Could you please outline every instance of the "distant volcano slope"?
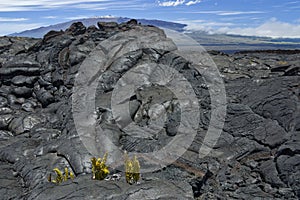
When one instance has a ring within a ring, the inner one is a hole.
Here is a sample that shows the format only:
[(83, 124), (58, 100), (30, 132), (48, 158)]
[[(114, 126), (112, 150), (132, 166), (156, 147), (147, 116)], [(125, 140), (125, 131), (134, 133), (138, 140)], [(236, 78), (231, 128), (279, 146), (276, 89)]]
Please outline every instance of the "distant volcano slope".
[[(92, 18), (88, 18), (78, 19), (66, 22), (48, 26), (44, 27), (42, 27), (30, 30), (26, 30), (18, 33), (14, 33), (9, 36), (30, 37), (37, 38), (41, 38), (47, 33), (52, 30), (58, 31), (62, 30), (65, 31), (68, 27), (69, 29), (70, 25), (76, 22), (81, 22), (87, 27), (91, 26), (92, 25), (97, 25), (98, 22), (113, 22), (122, 23), (126, 22), (130, 20), (130, 18), (122, 17), (113, 17), (107, 18), (96, 17)], [(159, 20), (137, 19), (138, 22), (144, 25), (151, 25), (170, 29), (178, 31), (183, 31), (184, 27), (187, 25), (178, 23), (170, 22)]]

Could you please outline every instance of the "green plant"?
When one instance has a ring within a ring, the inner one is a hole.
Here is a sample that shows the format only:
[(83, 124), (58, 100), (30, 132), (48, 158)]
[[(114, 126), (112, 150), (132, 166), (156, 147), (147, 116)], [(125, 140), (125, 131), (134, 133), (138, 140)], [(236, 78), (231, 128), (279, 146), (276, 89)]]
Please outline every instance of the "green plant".
[(109, 173), (108, 166), (106, 164), (107, 157), (107, 153), (106, 152), (104, 156), (101, 160), (101, 158), (96, 159), (94, 156), (91, 160), (92, 164), (92, 168), (93, 178), (95, 180), (104, 180), (105, 178)]
[(281, 65), (287, 65), (289, 63), (286, 61), (279, 61), (278, 64)]
[(48, 181), (54, 183), (59, 184), (63, 182), (63, 181), (67, 181), (68, 179), (72, 179), (73, 181), (74, 177), (74, 174), (71, 172), (69, 172), (68, 168), (65, 168), (64, 175), (58, 168), (54, 168), (53, 170), (56, 174), (55, 180), (54, 178), (52, 181), (51, 173), (48, 177)]
[(129, 159), (129, 158), (126, 152), (125, 153), (125, 170), (126, 182), (130, 184), (132, 184), (137, 183), (140, 178), (140, 166), (139, 161), (138, 161), (136, 156), (133, 157), (133, 159)]

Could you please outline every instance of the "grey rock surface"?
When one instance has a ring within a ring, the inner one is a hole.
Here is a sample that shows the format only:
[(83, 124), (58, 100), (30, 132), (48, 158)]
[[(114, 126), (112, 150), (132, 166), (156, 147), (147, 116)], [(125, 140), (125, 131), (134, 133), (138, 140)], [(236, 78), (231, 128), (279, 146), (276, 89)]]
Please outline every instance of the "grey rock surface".
[[(176, 53), (176, 46), (159, 28), (139, 25), (133, 20), (126, 24), (108, 23), (98, 23), (98, 27), (86, 27), (80, 23), (75, 23), (65, 31), (51, 31), (41, 39), (6, 37), (0, 38), (0, 199), (271, 199), (298, 199), (300, 195), (300, 77), (299, 70), (300, 54), (282, 54), (278, 51), (274, 52), (247, 52), (230, 55), (217, 52), (208, 53), (218, 68), (225, 83), (227, 102), (227, 109), (224, 126), (221, 134), (209, 155), (199, 159), (199, 148), (203, 145), (207, 145), (204, 139), (210, 125), (212, 106), (210, 89), (204, 77), (187, 60)], [(176, 160), (161, 167), (161, 161), (151, 160), (147, 156), (139, 158), (142, 168), (152, 168), (151, 172), (142, 173), (139, 184), (130, 185), (126, 183), (121, 151), (148, 153), (160, 150), (177, 139), (188, 140), (180, 127), (181, 121), (187, 123), (194, 121), (194, 112), (199, 113), (199, 122), (194, 139), (185, 152)], [(94, 156), (101, 157), (105, 151), (109, 152), (108, 161), (111, 173), (121, 173), (121, 179), (114, 181), (100, 181), (92, 180), (90, 159)], [(87, 135), (100, 153), (95, 156), (83, 142), (76, 125), (76, 110), (87, 108), (90, 101), (94, 101), (95, 109), (84, 120)], [(188, 85), (183, 80), (188, 80), (198, 102), (188, 102), (188, 106), (198, 103), (198, 110), (191, 109), (184, 121), (182, 113), (186, 107), (180, 105), (188, 99), (177, 98), (171, 87), (188, 86), (180, 93), (189, 95)], [(66, 181), (59, 185), (48, 182), (47, 178), (56, 166), (62, 170), (66, 167), (75, 174), (75, 179)], [(107, 137), (91, 138), (90, 132), (94, 126), (99, 127), (106, 131)], [(96, 94), (94, 100), (84, 89), (85, 84), (95, 88)], [(134, 82), (142, 84), (132, 91), (121, 88)], [(82, 66), (91, 67), (87, 74), (79, 72)], [(79, 75), (93, 78), (80, 82), (76, 79)], [(74, 101), (74, 92), (79, 94), (78, 102)], [(176, 74), (172, 70), (179, 72), (183, 76), (177, 79)], [(165, 66), (169, 66), (171, 70), (166, 70)], [(96, 87), (92, 84), (96, 79)], [(200, 65), (204, 69), (208, 66)]]

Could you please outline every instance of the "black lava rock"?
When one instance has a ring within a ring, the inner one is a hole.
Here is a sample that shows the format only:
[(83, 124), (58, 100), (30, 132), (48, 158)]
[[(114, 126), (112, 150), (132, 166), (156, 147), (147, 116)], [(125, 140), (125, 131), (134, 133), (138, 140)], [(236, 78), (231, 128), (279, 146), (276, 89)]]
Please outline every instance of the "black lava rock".
[[(229, 55), (216, 51), (206, 54), (199, 52), (198, 58), (212, 59), (221, 73), (226, 91), (226, 112), (215, 116), (212, 94), (218, 95), (218, 88), (210, 88), (214, 80), (207, 80), (206, 76), (211, 72), (207, 65), (197, 63), (200, 70), (196, 70), (192, 63), (177, 53), (175, 44), (161, 30), (152, 26), (143, 26), (133, 19), (126, 23), (100, 22), (95, 26), (87, 28), (80, 22), (73, 23), (66, 31), (50, 31), (41, 39), (6, 37), (0, 37), (0, 199), (185, 199), (296, 199), (300, 197), (300, 152), (299, 51), (250, 51)], [(140, 182), (134, 185), (127, 184), (125, 180), (123, 151), (140, 153), (138, 157), (142, 170)], [(119, 180), (108, 180), (98, 181), (92, 180), (90, 159), (94, 156), (99, 157), (108, 152), (107, 163), (111, 172), (118, 174)], [(59, 186), (46, 180), (56, 167), (63, 171), (66, 166), (75, 175), (75, 179), (66, 181)], [(192, 125), (195, 132), (194, 136), (185, 133), (184, 127)], [(200, 148), (211, 149), (210, 153), (202, 158), (199, 152)], [(216, 138), (211, 133), (215, 128), (221, 128), (221, 135)], [(216, 123), (221, 117), (225, 117), (225, 124), (221, 127)], [(196, 100), (185, 99), (192, 94), (196, 96)], [(186, 146), (181, 144), (191, 140), (191, 144)], [(100, 130), (99, 134), (93, 135), (93, 130)], [(195, 112), (200, 119), (195, 120)], [(214, 139), (213, 143), (209, 141), (209, 137)], [(177, 89), (182, 95), (178, 97)]]

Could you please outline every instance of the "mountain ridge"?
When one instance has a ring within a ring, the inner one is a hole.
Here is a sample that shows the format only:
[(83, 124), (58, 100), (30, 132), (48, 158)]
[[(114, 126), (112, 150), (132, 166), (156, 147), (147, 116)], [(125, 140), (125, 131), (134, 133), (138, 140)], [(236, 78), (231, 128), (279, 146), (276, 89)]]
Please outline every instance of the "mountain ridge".
[[(81, 22), (87, 27), (94, 25), (97, 25), (98, 22), (112, 22), (123, 23), (127, 22), (132, 19), (131, 18), (123, 17), (95, 17), (91, 18), (86, 18), (76, 19), (69, 21), (56, 24), (37, 28), (16, 33), (9, 34), (9, 36), (28, 37), (38, 38), (42, 38), (45, 34), (52, 30), (58, 31), (62, 30), (66, 30), (72, 24), (76, 22)], [(165, 28), (167, 28), (178, 31), (184, 31), (184, 27), (188, 26), (185, 24), (154, 19), (136, 19), (138, 22), (144, 25), (150, 25), (157, 26)]]

